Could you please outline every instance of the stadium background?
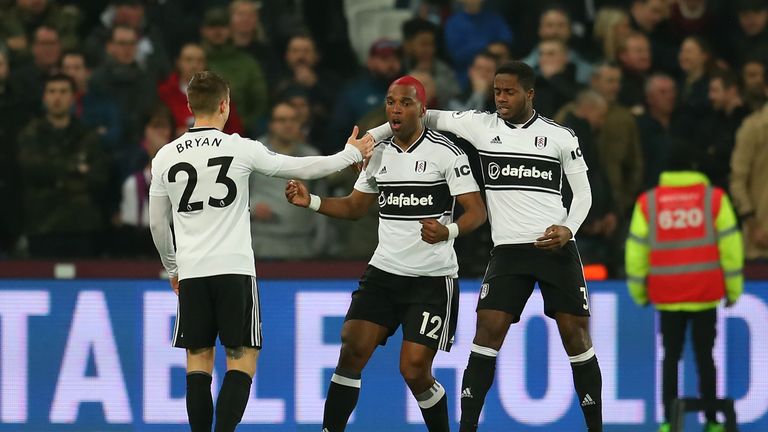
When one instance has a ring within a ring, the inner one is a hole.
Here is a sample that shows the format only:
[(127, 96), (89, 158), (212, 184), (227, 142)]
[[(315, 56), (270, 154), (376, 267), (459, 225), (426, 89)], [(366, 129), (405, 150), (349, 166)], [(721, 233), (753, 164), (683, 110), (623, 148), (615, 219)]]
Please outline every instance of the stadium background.
[[(0, 196), (4, 196), (0, 211), (0, 431), (185, 431), (183, 353), (168, 346), (176, 308), (148, 235), (140, 177), (154, 150), (192, 125), (185, 110), (178, 51), (192, 42), (203, 60), (183, 66), (187, 72), (205, 65), (232, 80), (235, 111), (228, 128), (292, 154), (328, 154), (337, 150), (354, 124), (369, 127), (383, 122), (382, 98), (389, 81), (401, 73), (418, 73), (431, 89), (431, 109), (493, 109), (488, 76), (506, 58), (525, 59), (537, 70), (536, 109), (577, 129), (593, 176), (593, 212), (579, 235), (583, 256), (597, 280), (592, 282), (593, 336), (603, 370), (606, 431), (654, 431), (659, 420), (659, 350), (653, 311), (632, 305), (623, 282), (623, 245), (631, 206), (638, 193), (655, 184), (670, 144), (687, 146), (695, 165), (730, 192), (731, 157), (741, 122), (751, 114), (758, 129), (768, 123), (761, 115), (766, 98), (765, 64), (768, 59), (768, 4), (763, 0), (373, 0), (112, 0), (104, 2), (69, 0), (0, 0)], [(338, 332), (351, 290), (375, 244), (375, 212), (356, 224), (330, 222), (284, 204), (281, 181), (259, 180), (263, 194), (253, 197), (253, 242), (260, 264), (266, 346), (242, 430), (317, 431), (326, 386), (337, 355)], [(483, 420), (487, 430), (574, 431), (582, 428), (569, 370), (552, 321), (542, 318), (539, 297), (533, 296), (525, 323), (514, 328), (501, 354), (497, 385), (491, 391)], [(722, 310), (716, 352), (721, 393), (735, 399), (742, 431), (768, 431), (768, 343), (764, 333), (768, 315), (768, 251), (748, 236), (749, 279), (744, 296), (734, 309)], [(419, 415), (396, 369), (397, 342), (379, 350), (364, 374), (362, 396), (350, 431), (421, 431)], [(478, 281), (487, 261), (490, 238), (487, 226), (457, 242), (463, 278), (460, 320), (454, 351), (437, 357), (436, 374), (448, 389), (455, 389), (467, 356)], [(49, 103), (42, 98), (45, 78), (60, 71), (74, 76), (77, 89), (67, 120), (80, 128), (73, 148), (58, 148), (73, 128), (50, 132)], [(603, 124), (590, 124), (571, 102), (583, 89), (595, 90), (619, 116), (606, 115)], [(356, 175), (346, 172), (311, 186), (317, 194), (346, 195)], [(671, 100), (651, 91), (653, 74), (663, 74), (678, 90)], [(687, 395), (695, 394), (694, 369), (687, 351), (682, 384)], [(538, 55), (553, 38), (568, 49), (568, 57)], [(631, 40), (648, 45), (646, 58), (629, 56)], [(612, 88), (602, 80), (611, 69), (620, 71), (620, 87)], [(86, 73), (79, 75), (62, 60), (82, 57)], [(746, 157), (753, 172), (768, 172), (758, 157)], [(474, 23), (466, 9), (480, 3), (484, 12)], [(710, 78), (735, 91), (712, 94)], [(700, 430), (699, 419), (692, 413), (686, 430)], [(287, 55), (298, 37), (301, 54)], [(449, 402), (455, 420), (458, 390)]]

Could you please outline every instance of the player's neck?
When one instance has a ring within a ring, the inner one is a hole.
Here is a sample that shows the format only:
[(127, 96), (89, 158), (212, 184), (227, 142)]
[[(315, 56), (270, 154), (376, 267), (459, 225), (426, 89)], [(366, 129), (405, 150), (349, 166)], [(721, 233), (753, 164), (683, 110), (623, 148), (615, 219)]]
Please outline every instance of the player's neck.
[(407, 151), (410, 146), (414, 144), (421, 136), (424, 132), (424, 128), (423, 125), (419, 125), (419, 127), (411, 134), (407, 136), (403, 137), (399, 136), (396, 134), (394, 135), (393, 142), (404, 151)]
[(223, 130), (226, 120), (222, 120), (220, 116), (213, 117), (203, 116), (199, 116), (195, 118), (194, 125), (191, 127), (196, 128), (208, 128), (212, 127), (219, 130)]

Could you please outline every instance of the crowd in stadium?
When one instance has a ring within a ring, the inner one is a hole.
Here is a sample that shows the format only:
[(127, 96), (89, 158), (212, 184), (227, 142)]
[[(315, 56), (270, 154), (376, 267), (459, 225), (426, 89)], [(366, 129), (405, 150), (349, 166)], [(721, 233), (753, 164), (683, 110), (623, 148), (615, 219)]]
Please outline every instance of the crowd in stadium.
[[(276, 152), (298, 156), (336, 153), (356, 123), (363, 130), (386, 122), (383, 103), (388, 84), (407, 73), (425, 83), (430, 109), (494, 111), (493, 77), (496, 67), (511, 59), (523, 59), (537, 71), (534, 109), (575, 131), (588, 165), (593, 194), (592, 211), (577, 236), (584, 261), (605, 264), (614, 276), (620, 272), (631, 209), (639, 193), (657, 183), (671, 145), (685, 145), (698, 170), (730, 194), (746, 229), (747, 259), (768, 258), (768, 159), (768, 110), (765, 106), (768, 53), (768, 0), (485, 0), (263, 0), (112, 0), (105, 3), (69, 0), (0, 0), (0, 196), (0, 258), (155, 257), (147, 222), (148, 165), (158, 149), (191, 126), (193, 118), (186, 105), (186, 86), (193, 73), (210, 68), (230, 81), (233, 110), (225, 131), (257, 139)], [(334, 221), (289, 205), (283, 195), (285, 180), (254, 176), (251, 201), (253, 246), (258, 259), (367, 259), (376, 245), (376, 213), (354, 223)], [(491, 245), (488, 227), (456, 242), (464, 275), (482, 274)], [(358, 174), (351, 168), (311, 185), (313, 191), (331, 195), (348, 193)]]

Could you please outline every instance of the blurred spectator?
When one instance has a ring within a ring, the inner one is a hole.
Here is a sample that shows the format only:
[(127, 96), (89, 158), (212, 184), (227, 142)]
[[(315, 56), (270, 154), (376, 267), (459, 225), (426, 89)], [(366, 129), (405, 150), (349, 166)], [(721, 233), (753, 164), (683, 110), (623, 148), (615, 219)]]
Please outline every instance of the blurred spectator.
[(741, 96), (736, 78), (731, 72), (719, 72), (712, 75), (708, 83), (708, 97), (711, 107), (705, 110), (697, 122), (696, 127), (692, 127), (690, 131), (692, 135), (690, 142), (698, 147), (697, 151), (692, 152), (691, 158), (695, 161), (696, 168), (707, 176), (713, 185), (725, 190), (729, 190), (730, 162), (734, 146), (736, 132), (749, 113), (749, 109), (745, 105)]
[(684, 39), (679, 52), (679, 64), (683, 74), (683, 78), (680, 84), (680, 106), (689, 115), (699, 115), (709, 107), (708, 93), (709, 75), (714, 67), (714, 60), (713, 53), (708, 43), (698, 36), (689, 36)]
[(459, 111), (471, 110), (488, 111), (495, 112), (495, 103), (493, 87), (495, 74), (496, 70), (499, 65), (495, 57), (487, 51), (482, 51), (476, 55), (474, 60), (468, 71), (468, 75), (470, 83), (470, 87), (455, 99), (451, 100), (449, 104), (450, 110)]
[(282, 91), (278, 96), (277, 100), (280, 102), (287, 102), (297, 110), (300, 126), (300, 130), (302, 141), (307, 142), (323, 143), (327, 138), (325, 124), (320, 122), (314, 117), (310, 107), (309, 95), (303, 87), (293, 86)]
[(23, 56), (28, 48), (29, 41), (34, 39), (33, 35), (38, 27), (43, 26), (55, 29), (64, 48), (69, 49), (75, 48), (78, 42), (77, 33), (81, 18), (78, 8), (74, 6), (60, 6), (47, 0), (16, 0), (16, 4), (0, 16), (0, 40), (4, 41), (10, 50), (16, 54)]
[[(21, 183), (18, 175), (17, 152), (17, 135), (21, 127), (25, 125), (28, 120), (30, 112), (21, 96), (21, 91), (9, 82), (9, 65), (8, 52), (0, 46), (0, 195), (10, 203), (20, 203), (20, 193)], [(7, 205), (0, 212), (0, 257), (6, 256), (12, 252), (20, 233), (20, 225), (21, 221), (19, 206)]]
[(669, 149), (681, 132), (681, 124), (680, 119), (675, 110), (677, 105), (677, 88), (674, 80), (666, 75), (658, 74), (650, 77), (646, 84), (646, 111), (638, 119), (638, 127), (640, 132), (644, 163), (643, 189), (648, 189), (658, 184), (659, 176), (666, 166)]
[(717, 21), (712, 0), (679, 0), (671, 3), (670, 13), (669, 18), (670, 24), (669, 28), (674, 32), (673, 34), (679, 39), (689, 36), (698, 35), (696, 36), (707, 37), (712, 36), (716, 28)]
[(513, 60), (511, 50), (509, 45), (505, 42), (500, 41), (496, 41), (491, 43), (487, 46), (485, 50), (495, 56), (499, 65), (506, 63)]
[(768, 60), (768, 2), (764, 0), (741, 0), (735, 3), (738, 15), (738, 28), (732, 30), (732, 34), (727, 49), (723, 50), (723, 53), (733, 66), (740, 67), (748, 58), (756, 58), (764, 62)]
[(136, 145), (140, 140), (143, 122), (156, 101), (156, 93), (154, 81), (148, 73), (140, 68), (136, 60), (138, 38), (135, 28), (119, 25), (112, 29), (112, 36), (106, 47), (108, 56), (103, 65), (94, 70), (90, 83), (90, 92), (110, 97), (117, 103), (121, 114), (123, 135), (119, 146), (114, 153), (119, 169), (118, 175), (121, 179), (140, 167), (141, 151)]
[(437, 97), (437, 107), (446, 108), (450, 100), (458, 95), (461, 91), (452, 68), (436, 56), (437, 47), (436, 43), (438, 36), (439, 28), (430, 22), (419, 18), (415, 18), (404, 23), (402, 27), (403, 37), (403, 64), (405, 72), (423, 71), (431, 75), (440, 91)]
[(538, 46), (539, 56), (538, 73), (535, 86), (536, 97), (534, 101), (534, 106), (538, 113), (546, 117), (552, 117), (563, 106), (574, 98), (579, 90), (579, 86), (575, 79), (575, 68), (569, 63), (567, 47), (562, 40), (555, 39), (541, 41)]
[[(251, 227), (254, 254), (257, 258), (304, 259), (316, 257), (327, 252), (329, 244), (328, 231), (328, 219), (294, 206), (287, 202), (284, 195), (285, 179), (274, 178), (255, 173), (251, 177)], [(277, 153), (299, 157), (320, 155), (316, 149), (300, 140), (300, 125), (297, 111), (289, 103), (277, 103), (273, 109), (269, 125), (269, 134), (258, 139), (269, 149)], [(313, 190), (319, 187), (315, 182)]]
[(338, 95), (334, 111), (330, 121), (327, 141), (323, 145), (318, 147), (323, 154), (331, 154), (336, 152), (343, 144), (356, 121), (374, 109), (382, 107), (388, 87), (392, 81), (401, 74), (401, 63), (398, 55), (399, 43), (381, 38), (372, 44), (369, 53), (367, 64), (367, 72), (362, 76), (346, 85)]
[[(538, 35), (541, 40), (554, 39), (558, 39), (564, 42), (568, 47), (568, 57), (570, 62), (575, 66), (576, 80), (583, 84), (588, 84), (591, 74), (591, 64), (578, 52), (568, 45), (572, 35), (570, 17), (565, 9), (556, 6), (544, 10), (540, 16), (539, 20)], [(528, 65), (538, 65), (539, 52), (537, 46), (531, 52), (524, 60)], [(504, 64), (503, 60), (500, 64)]]
[(121, 189), (121, 200), (118, 212), (113, 216), (114, 232), (111, 253), (118, 256), (141, 257), (154, 257), (156, 253), (149, 229), (149, 214), (148, 210), (149, 188), (151, 177), (151, 161), (159, 150), (166, 144), (174, 139), (174, 123), (170, 111), (163, 105), (157, 105), (153, 111), (144, 129), (144, 136), (142, 142), (142, 147), (147, 153), (147, 163), (143, 168), (133, 173), (124, 180)]
[(758, 60), (751, 59), (746, 61), (741, 68), (741, 80), (743, 87), (743, 93), (744, 101), (752, 112), (757, 111), (762, 109), (768, 99), (766, 96), (766, 76), (768, 73), (764, 63)]
[(334, 98), (338, 90), (340, 80), (332, 73), (319, 65), (320, 57), (314, 41), (309, 34), (299, 34), (290, 38), (286, 47), (285, 62), (287, 69), (281, 73), (282, 78), (276, 88), (278, 93), (290, 87), (298, 87), (303, 89), (307, 94), (312, 117), (315, 125), (321, 125), (326, 123), (331, 113), (335, 101)]
[(142, 69), (155, 81), (167, 76), (171, 69), (170, 56), (166, 49), (164, 37), (164, 30), (151, 22), (146, 15), (144, 0), (111, 0), (101, 17), (101, 23), (92, 30), (85, 43), (85, 48), (91, 63), (101, 65), (109, 53), (103, 50), (112, 36), (114, 26), (121, 26), (129, 27), (135, 30), (137, 37), (135, 52), (135, 60)]
[(278, 61), (269, 43), (266, 31), (260, 20), (260, 14), (261, 2), (250, 0), (234, 0), (229, 4), (230, 26), (233, 44), (256, 59), (261, 67), (269, 84), (273, 84), (277, 82), (279, 72), (278, 67)]
[(461, 0), (461, 9), (450, 16), (445, 24), (444, 35), (448, 54), (451, 58), (460, 86), (465, 89), (469, 86), (467, 71), (476, 54), (484, 49), (492, 42), (501, 41), (511, 44), (513, 39), (511, 30), (503, 17), (494, 12), (483, 9), (484, 0)]
[(434, 77), (427, 72), (418, 70), (416, 71), (412, 71), (409, 75), (415, 78), (421, 82), (425, 90), (425, 94), (426, 106), (429, 109), (436, 109), (438, 101), (437, 88), (438, 88)]
[[(610, 185), (615, 208), (620, 221), (624, 221), (632, 207), (636, 196), (641, 191), (643, 178), (643, 159), (639, 133), (636, 120), (628, 108), (619, 103), (617, 99), (622, 77), (620, 69), (613, 63), (604, 63), (594, 67), (590, 88), (603, 97), (607, 105), (607, 112), (596, 141), (597, 145), (595, 149), (599, 165)], [(566, 114), (575, 110), (575, 102), (563, 107), (554, 120), (563, 123)], [(591, 170), (593, 166), (588, 164)]]
[(673, 73), (677, 67), (677, 54), (678, 44), (671, 32), (667, 21), (670, 13), (669, 0), (633, 0), (629, 11), (631, 25), (633, 29), (646, 35), (651, 43), (653, 56), (653, 63), (658, 67), (668, 73)]
[(593, 35), (595, 40), (600, 46), (600, 58), (606, 61), (615, 61), (618, 53), (620, 44), (631, 32), (629, 17), (626, 12), (622, 9), (610, 7), (604, 7), (599, 10), (595, 19)]
[(18, 67), (14, 67), (11, 78), (23, 93), (23, 96), (28, 100), (31, 105), (38, 107), (42, 96), (43, 87), (43, 83), (47, 76), (57, 73), (62, 50), (57, 31), (53, 27), (41, 26), (34, 31), (33, 41), (31, 47), (32, 61)]
[(768, 181), (768, 147), (768, 105), (746, 118), (737, 133), (735, 145), (731, 161), (731, 172), (730, 191), (743, 226), (746, 251), (745, 255), (747, 259), (768, 259), (768, 189), (766, 185)]
[[(194, 118), (188, 106), (187, 95), (187, 87), (194, 74), (204, 70), (206, 66), (205, 53), (200, 45), (192, 43), (183, 45), (175, 62), (176, 69), (162, 82), (158, 84), (157, 91), (159, 99), (169, 108), (174, 120), (174, 137), (179, 136), (194, 124)], [(244, 129), (235, 104), (231, 102), (230, 107), (231, 111), (223, 132), (230, 134), (233, 133), (244, 134)]]
[(58, 74), (47, 78), (44, 87), (43, 103), (46, 109), (46, 115), (29, 123), (19, 135), (19, 161), (21, 176), (24, 183), (24, 218), (29, 254), (33, 258), (54, 257), (65, 258), (93, 256), (98, 248), (94, 238), (102, 228), (102, 213), (97, 198), (106, 183), (108, 166), (96, 131), (86, 127), (71, 115), (75, 102), (75, 84), (67, 75)]
[(87, 66), (84, 54), (78, 51), (70, 51), (63, 55), (61, 61), (61, 72), (72, 78), (76, 85), (76, 93), (75, 116), (87, 127), (96, 129), (101, 137), (101, 141), (109, 146), (111, 150), (117, 149), (122, 135), (120, 110), (112, 99), (89, 91), (89, 82), (92, 72)]
[(214, 8), (206, 12), (202, 22), (201, 32), (208, 65), (211, 71), (221, 74), (229, 83), (231, 91), (231, 98), (237, 106), (246, 130), (258, 129), (261, 117), (266, 114), (268, 102), (266, 82), (263, 72), (257, 60), (235, 47), (230, 40), (230, 15), (226, 9)]
[(622, 70), (622, 79), (619, 97), (620, 102), (631, 109), (635, 114), (639, 115), (642, 111), (645, 98), (645, 83), (652, 70), (652, 61), (651, 46), (647, 36), (644, 33), (634, 32), (629, 34), (619, 46), (618, 56), (618, 60)]
[[(562, 124), (573, 130), (579, 140), (579, 145), (586, 163), (589, 168), (588, 175), (592, 193), (592, 205), (588, 215), (579, 231), (579, 239), (580, 251), (585, 263), (611, 263), (611, 273), (613, 275), (619, 262), (615, 259), (617, 249), (615, 241), (611, 241), (616, 231), (618, 218), (610, 184), (599, 160), (597, 144), (597, 137), (605, 121), (608, 105), (605, 99), (598, 93), (592, 90), (584, 90), (577, 95), (573, 111), (567, 114)], [(563, 195), (564, 204), (569, 206), (572, 198), (572, 193), (569, 188), (564, 188)]]

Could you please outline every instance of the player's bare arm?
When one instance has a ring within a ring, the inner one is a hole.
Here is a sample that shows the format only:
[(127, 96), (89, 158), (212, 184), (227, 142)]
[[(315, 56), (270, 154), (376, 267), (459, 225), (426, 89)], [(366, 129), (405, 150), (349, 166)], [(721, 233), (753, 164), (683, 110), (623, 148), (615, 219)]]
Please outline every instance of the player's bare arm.
[[(455, 223), (458, 227), (458, 235), (468, 234), (476, 229), (486, 221), (487, 215), (484, 203), (479, 192), (472, 192), (456, 196), (458, 202), (464, 210), (464, 212)], [(419, 222), (422, 224), (421, 235), (422, 240), (430, 244), (434, 244), (443, 241), (449, 240), (450, 236), (450, 232), (448, 226), (441, 224), (435, 219), (424, 219)]]
[[(339, 198), (323, 198), (320, 202), (319, 206), (316, 211), (327, 216), (342, 219), (356, 220), (366, 214), (369, 208), (375, 201), (376, 195), (361, 192), (355, 189), (347, 196)], [(311, 203), (312, 199), (310, 194), (303, 182), (296, 180), (291, 180), (286, 184), (285, 195), (287, 200), (292, 204), (301, 207), (309, 207)]]

